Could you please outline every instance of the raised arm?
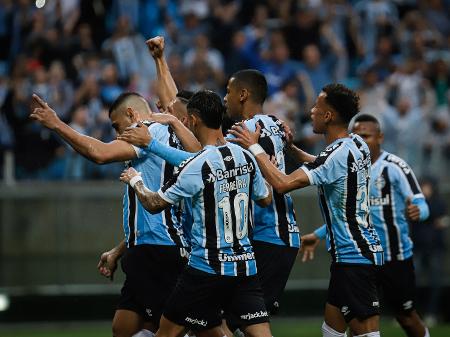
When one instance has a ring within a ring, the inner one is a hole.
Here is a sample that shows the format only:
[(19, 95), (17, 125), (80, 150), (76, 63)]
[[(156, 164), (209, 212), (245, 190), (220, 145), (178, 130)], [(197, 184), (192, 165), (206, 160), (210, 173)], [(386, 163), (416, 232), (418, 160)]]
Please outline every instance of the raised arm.
[(59, 118), (53, 109), (38, 96), (34, 94), (32, 98), (35, 106), (36, 106), (30, 115), (30, 117), (55, 132), (68, 143), (74, 150), (90, 160), (98, 164), (104, 164), (112, 162), (130, 160), (136, 158), (136, 153), (131, 145), (123, 141), (115, 140), (109, 143), (105, 143), (91, 137), (79, 133), (63, 122)]
[(164, 110), (166, 110), (171, 101), (173, 101), (176, 97), (178, 90), (171, 74), (168, 66), (164, 56), (164, 37), (158, 36), (145, 41), (153, 58), (155, 62), (157, 73), (157, 85), (158, 95), (161, 103)]
[(295, 189), (306, 187), (310, 184), (309, 178), (302, 169), (298, 169), (291, 174), (287, 175), (282, 172), (271, 162), (269, 157), (258, 143), (260, 132), (260, 127), (258, 124), (255, 132), (250, 132), (244, 123), (240, 123), (234, 125), (230, 131), (231, 134), (237, 138), (229, 139), (230, 142), (236, 143), (249, 150), (255, 157), (260, 169), (268, 183), (279, 193), (286, 193)]
[(125, 183), (130, 185), (134, 190), (139, 200), (145, 209), (151, 213), (151, 214), (155, 214), (159, 213), (166, 208), (170, 206), (170, 203), (161, 198), (159, 194), (150, 190), (145, 186), (143, 181), (138, 172), (134, 168), (130, 168), (123, 171), (120, 177), (120, 180)]

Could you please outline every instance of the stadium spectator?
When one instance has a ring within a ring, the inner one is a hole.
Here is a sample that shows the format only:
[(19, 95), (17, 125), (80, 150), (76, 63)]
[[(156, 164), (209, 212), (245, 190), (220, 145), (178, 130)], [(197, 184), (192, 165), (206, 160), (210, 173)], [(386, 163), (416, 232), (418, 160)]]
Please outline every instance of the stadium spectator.
[[(165, 37), (168, 63), (179, 88), (203, 89), (207, 87), (224, 93), (226, 77), (241, 69), (256, 68), (265, 72), (270, 84), (270, 96), (280, 92), (283, 83), (296, 75), (299, 82), (300, 121), (296, 121), (296, 137), (311, 150), (322, 147), (311, 131), (309, 119), (303, 119), (301, 111), (310, 109), (309, 95), (312, 87), (317, 94), (325, 83), (335, 81), (342, 82), (359, 89), (362, 97), (362, 110), (377, 115), (383, 121), (395, 119), (396, 113), (386, 103), (397, 107), (399, 99), (407, 95), (414, 110), (417, 106), (422, 110), (423, 132), (434, 147), (431, 155), (447, 156), (444, 124), (450, 73), (449, 2), (440, 0), (427, 1), (349, 0), (297, 1), (290, 0), (250, 1), (226, 0), (104, 1), (93, 2), (76, 0), (47, 2), (42, 9), (37, 9), (34, 2), (27, 0), (2, 0), (0, 4), (0, 75), (10, 79), (1, 85), (5, 94), (1, 109), (12, 131), (15, 155), (24, 159), (21, 136), (34, 133), (23, 118), (28, 107), (28, 99), (33, 89), (37, 89), (49, 101), (54, 97), (58, 112), (68, 121), (82, 104), (88, 108), (88, 134), (98, 129), (91, 124), (119, 93), (125, 90), (135, 90), (151, 100), (155, 97), (154, 79), (156, 75), (154, 66), (146, 57), (144, 39), (158, 34)], [(36, 176), (39, 165), (29, 165), (24, 171), (21, 160), (16, 160), (18, 170), (28, 178)], [(445, 165), (434, 160), (436, 168)], [(420, 160), (412, 166), (427, 164)], [(88, 169), (86, 178), (93, 177)], [(438, 125), (439, 131), (431, 135)]]
[(430, 212), (429, 218), (423, 222), (415, 222), (412, 229), (413, 239), (416, 258), (417, 274), (420, 281), (426, 281), (427, 291), (425, 313), (426, 313), (425, 320), (428, 325), (433, 326), (436, 322), (438, 318), (442, 281), (443, 269), (444, 263), (442, 263), (445, 249), (446, 249), (445, 232), (449, 225), (448, 211), (445, 201), (440, 194), (437, 180), (431, 177), (424, 177), (421, 182), (421, 188), (429, 206)]

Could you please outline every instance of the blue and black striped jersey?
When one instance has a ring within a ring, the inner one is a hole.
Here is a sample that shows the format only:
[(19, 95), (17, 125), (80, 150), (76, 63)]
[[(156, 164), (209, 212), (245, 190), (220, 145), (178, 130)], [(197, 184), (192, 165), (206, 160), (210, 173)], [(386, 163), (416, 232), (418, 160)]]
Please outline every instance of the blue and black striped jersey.
[(415, 176), (411, 168), (400, 158), (394, 155), (384, 151), (372, 166), (371, 173), (370, 195), (371, 213), (371, 218), (380, 238), (384, 251), (386, 261), (405, 260), (413, 255), (413, 244), (409, 234), (409, 225), (405, 213), (406, 202), (407, 198), (411, 198), (411, 202), (415, 202), (419, 199), (425, 199)]
[(378, 235), (370, 221), (369, 214), (369, 192), (370, 170), (371, 165), (369, 149), (361, 137), (353, 134), (349, 137), (338, 139), (329, 145), (319, 154), (314, 162), (301, 167), (307, 175), (311, 185), (317, 185), (319, 190), (319, 198), (321, 209), (327, 228), (327, 245), (334, 261), (340, 263), (374, 264), (379, 265), (383, 263), (383, 250)]
[[(142, 244), (167, 245), (174, 245), (182, 247), (186, 247), (187, 245), (181, 224), (182, 212), (182, 204), (176, 204), (160, 213), (156, 214), (152, 214), (145, 210), (139, 201), (132, 188), (127, 185), (124, 195), (123, 204), (123, 223), (126, 241), (129, 247)], [(127, 164), (131, 166), (141, 173), (144, 183), (152, 190), (157, 190), (173, 177), (174, 171), (174, 167), (157, 156), (144, 149), (135, 146), (134, 148), (138, 157)], [(162, 143), (180, 149), (181, 145), (172, 128), (158, 123), (146, 123), (150, 132), (153, 137)]]
[[(254, 220), (256, 225), (253, 232), (253, 240), (266, 242), (279, 245), (283, 245), (293, 247), (300, 247), (300, 236), (293, 205), (292, 199), (289, 193), (281, 194), (272, 189), (273, 197), (272, 204), (265, 208), (259, 206), (254, 203)], [(285, 137), (282, 122), (273, 116), (259, 114), (244, 122), (247, 127), (250, 131), (254, 132), (258, 123), (261, 127), (261, 134), (258, 142), (269, 156), (273, 156), (276, 160), (278, 169), (285, 173)], [(233, 138), (230, 134), (228, 137)]]
[(249, 238), (249, 232), (252, 222), (250, 201), (262, 199), (268, 196), (269, 192), (255, 160), (249, 152), (236, 145), (228, 143), (222, 146), (206, 146), (203, 150), (181, 164), (178, 173), (157, 192), (163, 199), (172, 204), (176, 204), (185, 198), (192, 198), (192, 204), (193, 224), (191, 232), (191, 252), (189, 260), (189, 266), (209, 273), (232, 276), (245, 276), (256, 274), (256, 263), (254, 253)]

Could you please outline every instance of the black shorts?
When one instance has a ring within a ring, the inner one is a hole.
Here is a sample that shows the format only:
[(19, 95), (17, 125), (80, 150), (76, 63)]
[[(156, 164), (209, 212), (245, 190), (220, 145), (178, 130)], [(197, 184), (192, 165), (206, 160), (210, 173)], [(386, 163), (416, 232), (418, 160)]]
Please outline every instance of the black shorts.
[(117, 309), (128, 310), (136, 312), (146, 321), (153, 322), (158, 326), (164, 308), (165, 302), (175, 287), (178, 277), (184, 269), (187, 260), (184, 257), (184, 250), (174, 246), (146, 245), (138, 245), (127, 249), (121, 260), (121, 267), (126, 276), (122, 289)]
[[(198, 270), (188, 266), (181, 275), (175, 288), (167, 303), (164, 316), (172, 322), (189, 328), (194, 331), (200, 331), (220, 326), (224, 317), (227, 321), (229, 317), (241, 327), (270, 321), (269, 315), (265, 308), (262, 290), (257, 276), (227, 276), (211, 274)], [(224, 310), (225, 314), (221, 315)]]
[(386, 262), (383, 266), (379, 267), (378, 274), (378, 281), (383, 298), (387, 303), (398, 314), (404, 313), (407, 314), (415, 309), (415, 287), (416, 289), (413, 257), (402, 261), (396, 261)]
[(277, 313), (279, 308), (279, 300), (284, 290), (292, 268), (295, 262), (298, 252), (298, 248), (279, 245), (258, 241), (253, 241), (252, 244), (255, 254), (259, 279), (263, 290), (266, 307), (272, 316)]
[(331, 274), (328, 292), (327, 302), (330, 304), (339, 308), (344, 316), (345, 321), (348, 323), (354, 318), (365, 319), (375, 315), (379, 315), (379, 300), (377, 290), (377, 271), (378, 267), (373, 265), (336, 263), (332, 263), (330, 270)]

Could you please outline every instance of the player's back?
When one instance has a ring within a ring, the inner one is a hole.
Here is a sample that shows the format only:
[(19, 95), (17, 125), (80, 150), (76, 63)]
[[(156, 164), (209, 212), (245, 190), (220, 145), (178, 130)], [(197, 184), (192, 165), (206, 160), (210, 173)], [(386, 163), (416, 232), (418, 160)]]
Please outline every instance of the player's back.
[[(132, 188), (127, 186), (124, 194), (123, 207), (123, 222), (126, 238), (129, 246), (142, 244), (165, 245), (175, 245), (181, 247), (186, 247), (186, 242), (181, 225), (181, 205), (175, 205), (157, 214), (152, 214), (145, 210), (141, 203), (138, 200)], [(156, 191), (174, 176), (174, 167), (157, 156), (151, 153), (146, 149), (134, 147), (138, 157), (129, 163), (134, 168), (141, 174), (145, 184), (152, 190)], [(149, 122), (145, 122), (152, 136), (159, 141), (172, 147), (179, 148), (181, 147), (180, 143), (171, 127), (157, 123)]]
[(349, 137), (341, 138), (329, 145), (319, 155), (314, 162), (306, 165), (305, 171), (309, 178), (311, 184), (318, 185), (321, 209), (327, 226), (327, 242), (333, 261), (345, 263), (382, 264), (383, 260), (382, 249), (378, 236), (369, 220), (369, 200), (370, 158), (369, 149), (361, 137), (353, 134)]
[(371, 218), (383, 246), (386, 261), (399, 260), (404, 260), (412, 256), (412, 252), (413, 244), (409, 234), (409, 225), (405, 215), (406, 199), (424, 198), (416, 178), (412, 170), (407, 163), (400, 158), (390, 153), (383, 151), (377, 161), (372, 165), (371, 174), (370, 194), (371, 208)]
[[(300, 242), (299, 229), (296, 220), (292, 199), (289, 193), (281, 194), (272, 189), (273, 197), (272, 204), (264, 208), (254, 204), (254, 215), (255, 227), (253, 233), (253, 239), (257, 241), (261, 241), (279, 245), (284, 245), (292, 247), (300, 247)], [(285, 173), (285, 138), (283, 126), (280, 120), (273, 116), (258, 114), (244, 122), (250, 131), (255, 131), (257, 123), (261, 126), (261, 134), (258, 142), (263, 148), (267, 154), (276, 158), (277, 168)]]
[(193, 267), (209, 273), (233, 276), (255, 275), (256, 271), (256, 264), (254, 255), (248, 235), (248, 231), (252, 221), (250, 202), (251, 198), (260, 199), (268, 195), (268, 191), (254, 159), (249, 152), (236, 145), (228, 143), (222, 146), (207, 146), (193, 158), (189, 159), (180, 166), (180, 171), (172, 181), (163, 187), (162, 192), (167, 200), (177, 200), (181, 197), (192, 196), (192, 203), (194, 223), (191, 231), (192, 239), (192, 244), (189, 264)]

